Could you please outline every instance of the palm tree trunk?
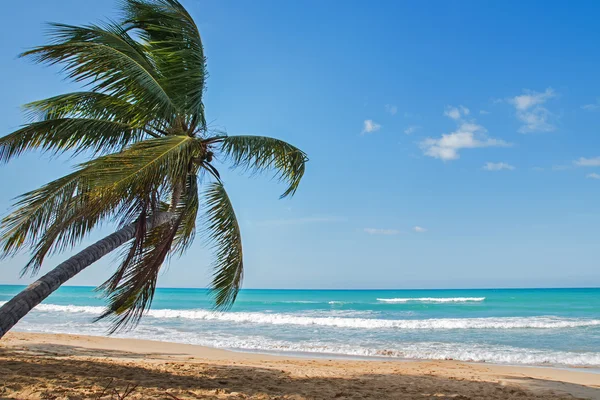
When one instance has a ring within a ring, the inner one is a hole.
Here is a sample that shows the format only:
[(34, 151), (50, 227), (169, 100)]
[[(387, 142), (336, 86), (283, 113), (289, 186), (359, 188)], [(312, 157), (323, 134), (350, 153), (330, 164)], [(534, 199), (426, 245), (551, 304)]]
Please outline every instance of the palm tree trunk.
[[(135, 234), (135, 225), (131, 224), (117, 231), (98, 241), (60, 264), (52, 270), (30, 285), (0, 308), (0, 339), (4, 336), (17, 322), (63, 284), (87, 267), (133, 238)], [(149, 227), (163, 224), (170, 221), (174, 215), (170, 213), (160, 213), (149, 223)]]

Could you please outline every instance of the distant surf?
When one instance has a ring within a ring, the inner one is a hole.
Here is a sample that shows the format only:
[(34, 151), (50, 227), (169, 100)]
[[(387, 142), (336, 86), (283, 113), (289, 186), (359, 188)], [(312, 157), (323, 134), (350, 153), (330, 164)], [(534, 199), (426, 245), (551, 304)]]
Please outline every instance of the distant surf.
[(387, 303), (400, 303), (415, 302), (438, 303), (443, 303), (466, 302), (481, 302), (485, 300), (485, 297), (460, 297), (442, 298), (424, 297), (419, 298), (388, 298), (390, 299), (382, 298), (378, 298), (377, 301)]

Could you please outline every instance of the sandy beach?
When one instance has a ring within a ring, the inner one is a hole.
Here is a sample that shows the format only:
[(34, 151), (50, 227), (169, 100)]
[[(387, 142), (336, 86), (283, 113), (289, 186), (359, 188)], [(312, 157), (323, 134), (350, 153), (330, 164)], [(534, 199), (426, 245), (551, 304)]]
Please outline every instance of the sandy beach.
[(233, 352), (191, 345), (152, 341), (71, 335), (11, 333), (0, 341), (0, 398), (15, 399), (261, 399), (537, 399), (564, 399), (577, 398), (600, 399), (600, 373), (552, 368), (518, 367), (445, 361), (370, 361), (300, 358)]

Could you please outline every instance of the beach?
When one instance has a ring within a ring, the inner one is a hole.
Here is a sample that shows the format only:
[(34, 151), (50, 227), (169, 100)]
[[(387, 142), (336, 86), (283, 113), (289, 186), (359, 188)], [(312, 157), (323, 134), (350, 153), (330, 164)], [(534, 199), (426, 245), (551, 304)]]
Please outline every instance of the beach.
[[(301, 354), (311, 357), (334, 355), (338, 357), (369, 357), (393, 359), (436, 360), (452, 359), (460, 361), (531, 366), (587, 367), (600, 368), (600, 289), (428, 290), (242, 290), (233, 308), (225, 312), (214, 312), (212, 298), (205, 289), (158, 288), (152, 306), (134, 330), (117, 332), (114, 336), (129, 339), (161, 340), (245, 352)], [(104, 336), (110, 328), (109, 321), (93, 322), (104, 310), (105, 302), (92, 287), (61, 287), (15, 326), (15, 330), (23, 332), (57, 333)], [(0, 304), (18, 293), (21, 287), (0, 285)]]
[(296, 357), (234, 352), (193, 345), (156, 341), (60, 334), (47, 334), (12, 332), (0, 341), (0, 398), (23, 399), (117, 399), (132, 391), (124, 398), (133, 399), (380, 399), (564, 399), (577, 398), (600, 399), (600, 374), (580, 369), (567, 369), (467, 363), (450, 360), (422, 361), (383, 361)]

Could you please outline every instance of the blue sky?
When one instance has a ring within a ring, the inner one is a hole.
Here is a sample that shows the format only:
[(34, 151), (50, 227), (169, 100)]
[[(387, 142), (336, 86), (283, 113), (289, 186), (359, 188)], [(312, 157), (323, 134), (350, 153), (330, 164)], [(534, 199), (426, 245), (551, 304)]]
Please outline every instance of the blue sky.
[[(225, 181), (243, 230), (246, 265), (245, 288), (412, 288), (599, 286), (600, 227), (600, 55), (599, 2), (572, 2), (388, 1), (348, 1), (341, 3), (314, 1), (210, 1), (188, 0), (184, 2), (199, 25), (204, 40), (210, 75), (205, 102), (210, 126), (235, 134), (267, 135), (284, 139), (308, 152), (310, 159), (304, 181), (293, 200), (277, 200), (284, 187), (266, 177), (249, 178), (236, 171), (225, 171)], [(5, 135), (25, 122), (19, 108), (21, 104), (78, 88), (62, 79), (56, 68), (42, 67), (16, 57), (22, 50), (44, 43), (44, 21), (84, 24), (116, 16), (114, 0), (92, 2), (35, 0), (6, 4), (0, 47), (3, 94), (0, 98), (0, 128)], [(7, 214), (12, 198), (70, 171), (74, 160), (32, 153), (1, 167), (0, 213)], [(209, 280), (210, 254), (199, 239), (185, 257), (172, 261), (158, 283), (163, 286), (204, 287)], [(110, 275), (115, 261), (110, 255), (73, 279), (70, 284), (97, 285)], [(18, 272), (27, 257), (19, 256), (0, 264), (0, 283), (29, 283), (31, 279), (18, 279)], [(66, 257), (67, 253), (47, 260), (45, 271)], [(81, 246), (110, 232), (109, 224)]]

